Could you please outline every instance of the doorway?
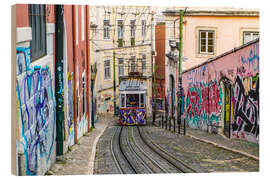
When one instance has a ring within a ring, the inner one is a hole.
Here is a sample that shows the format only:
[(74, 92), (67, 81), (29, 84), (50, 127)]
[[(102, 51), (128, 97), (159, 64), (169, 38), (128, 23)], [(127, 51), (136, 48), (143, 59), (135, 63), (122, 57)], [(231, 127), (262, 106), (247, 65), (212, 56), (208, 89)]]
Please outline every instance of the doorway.
[(175, 116), (174, 115), (174, 110), (175, 112), (174, 105), (174, 101), (175, 97), (174, 96), (175, 92), (174, 94), (175, 90), (175, 81), (173, 75), (170, 75), (169, 82), (170, 99), (171, 103), (171, 117)]
[(232, 96), (232, 86), (230, 82), (226, 81), (224, 83), (225, 97), (224, 114), (224, 133), (226, 137), (230, 138), (230, 126), (232, 110), (232, 100), (231, 102)]

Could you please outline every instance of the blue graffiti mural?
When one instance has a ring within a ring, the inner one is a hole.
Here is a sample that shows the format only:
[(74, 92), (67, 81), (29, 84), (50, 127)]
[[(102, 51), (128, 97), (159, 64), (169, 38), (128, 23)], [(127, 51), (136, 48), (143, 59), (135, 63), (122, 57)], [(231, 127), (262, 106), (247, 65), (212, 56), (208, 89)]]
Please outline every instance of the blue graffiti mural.
[(259, 72), (259, 48), (256, 44), (255, 46), (255, 49), (252, 49), (251, 47), (248, 57), (245, 58), (244, 56), (241, 56), (241, 63), (244, 65), (245, 64), (249, 66), (249, 71)]
[(146, 124), (146, 117), (145, 110), (144, 108), (132, 109), (121, 109), (120, 107), (120, 121), (122, 125), (133, 125), (142, 124)]
[(50, 74), (50, 70), (47, 66), (43, 67), (39, 66), (31, 66), (30, 61), (30, 48), (17, 47), (17, 82), (16, 89), (17, 89), (19, 121), (21, 130), (19, 144), (22, 150), (18, 152), (24, 155), (26, 170), (25, 175), (35, 175), (37, 172), (39, 161), (41, 160), (46, 163), (49, 161), (52, 153), (55, 142), (55, 101), (52, 86), (52, 79)]

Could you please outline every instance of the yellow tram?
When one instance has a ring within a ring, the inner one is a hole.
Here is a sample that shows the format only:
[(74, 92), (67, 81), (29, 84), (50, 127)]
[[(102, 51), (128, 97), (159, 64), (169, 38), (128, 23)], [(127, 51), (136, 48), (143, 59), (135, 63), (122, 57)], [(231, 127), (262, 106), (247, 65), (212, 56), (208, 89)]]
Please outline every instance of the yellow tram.
[(143, 78), (129, 77), (121, 80), (119, 88), (119, 121), (120, 125), (145, 125), (146, 123), (146, 104), (147, 88), (146, 83)]

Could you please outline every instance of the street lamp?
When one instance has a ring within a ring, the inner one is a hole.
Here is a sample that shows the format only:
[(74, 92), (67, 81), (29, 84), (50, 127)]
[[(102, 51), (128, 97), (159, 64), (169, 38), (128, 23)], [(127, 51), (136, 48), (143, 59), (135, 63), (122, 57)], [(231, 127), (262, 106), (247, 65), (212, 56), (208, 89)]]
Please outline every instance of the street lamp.
[(96, 76), (97, 69), (96, 68), (96, 63), (93, 65), (91, 65), (91, 105), (92, 103), (91, 108), (92, 106), (91, 113), (91, 125), (93, 129), (94, 127), (94, 110), (93, 106), (94, 108), (93, 93), (94, 87), (94, 83)]

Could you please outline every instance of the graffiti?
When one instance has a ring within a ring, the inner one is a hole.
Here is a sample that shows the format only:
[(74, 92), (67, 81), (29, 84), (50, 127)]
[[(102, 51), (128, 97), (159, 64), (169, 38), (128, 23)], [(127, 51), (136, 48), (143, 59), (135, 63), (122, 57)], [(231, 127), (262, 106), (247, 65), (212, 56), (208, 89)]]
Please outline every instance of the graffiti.
[(193, 87), (188, 89), (186, 100), (186, 118), (189, 124), (189, 125), (202, 128), (203, 126), (210, 125), (218, 124), (218, 114), (219, 116), (221, 110), (222, 96), (222, 92), (220, 88), (218, 86), (216, 81), (208, 84), (203, 84), (201, 83), (200, 87)]
[(198, 85), (202, 82), (206, 82), (206, 77), (207, 79), (206, 73), (207, 69), (207, 65), (204, 65), (204, 66), (198, 69), (194, 69), (190, 71), (187, 73), (188, 85), (190, 86), (194, 85)]
[(52, 86), (52, 79), (50, 75), (50, 70), (47, 66), (43, 68), (39, 66), (30, 66), (30, 48), (26, 48), (18, 47), (17, 49), (17, 96), (19, 104), (18, 110), (19, 116), (20, 139), (19, 142), (19, 153), (24, 155), (26, 166), (26, 175), (33, 175), (37, 173), (38, 168), (38, 164), (43, 163), (47, 164), (50, 159), (55, 142), (55, 101)]
[(110, 104), (109, 107), (109, 112), (113, 112), (114, 108), (112, 104)]
[(241, 63), (244, 65), (248, 65), (249, 69), (249, 71), (258, 72), (259, 72), (259, 48), (257, 44), (256, 44), (254, 49), (252, 48), (251, 47), (250, 52), (248, 56), (248, 57), (245, 58), (245, 56), (241, 56)]
[(245, 138), (246, 133), (254, 136), (257, 138), (259, 134), (259, 78), (257, 74), (255, 77), (251, 77), (246, 79), (252, 82), (251, 83), (249, 87), (245, 87), (245, 80), (244, 80), (239, 76), (238, 75), (235, 82), (234, 93), (234, 99), (233, 99), (235, 111), (233, 124), (232, 125), (233, 136), (235, 136)]
[(237, 73), (240, 74), (245, 74), (246, 71), (244, 66), (241, 66), (237, 68)]
[(123, 125), (133, 125), (142, 124), (146, 124), (146, 118), (145, 109), (143, 108), (131, 108), (133, 109), (120, 108), (120, 123)]
[(68, 75), (68, 113), (67, 122), (68, 126), (69, 140), (69, 145), (75, 144), (74, 143), (74, 127), (73, 110), (73, 76), (69, 74)]
[[(187, 71), (182, 74), (184, 92), (185, 92), (185, 102), (184, 115), (187, 123), (191, 128), (195, 128), (209, 130), (208, 127), (211, 127), (211, 132), (223, 133), (228, 137), (245, 139), (245, 140), (258, 143), (259, 137), (259, 42), (256, 41), (237, 50), (201, 65), (193, 69)], [(170, 104), (171, 98), (166, 95), (166, 103)], [(168, 114), (169, 109), (165, 107), (166, 113)]]
[(229, 76), (233, 77), (234, 75), (234, 70), (232, 69), (228, 69), (227, 72)]

